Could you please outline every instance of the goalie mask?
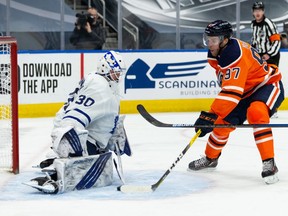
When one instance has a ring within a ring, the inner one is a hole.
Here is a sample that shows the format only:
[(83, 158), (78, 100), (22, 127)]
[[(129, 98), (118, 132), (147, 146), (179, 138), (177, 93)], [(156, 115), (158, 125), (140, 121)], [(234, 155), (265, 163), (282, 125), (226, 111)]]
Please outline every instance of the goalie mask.
[(106, 53), (105, 53), (103, 57), (100, 60), (97, 65), (97, 71), (96, 73), (106, 77), (109, 81), (113, 81), (118, 82), (120, 78), (126, 71), (126, 66), (124, 61), (122, 57), (119, 53), (120, 52), (110, 51)]
[(219, 20), (217, 20), (213, 22), (209, 24), (208, 24), (205, 30), (203, 37), (203, 42), (205, 46), (208, 46), (208, 43), (219, 44), (226, 38), (230, 39), (232, 36), (233, 32), (231, 24), (227, 21)]

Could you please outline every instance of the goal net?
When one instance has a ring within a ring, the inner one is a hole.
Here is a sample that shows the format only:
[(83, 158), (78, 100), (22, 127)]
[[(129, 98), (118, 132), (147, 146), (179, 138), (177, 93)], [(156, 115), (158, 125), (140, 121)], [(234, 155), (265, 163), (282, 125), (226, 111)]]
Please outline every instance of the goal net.
[(19, 144), (18, 135), (18, 76), (17, 53), (17, 42), (15, 38), (11, 37), (0, 37), (0, 170), (8, 170), (14, 172), (15, 174), (19, 173), (19, 149), (18, 142)]

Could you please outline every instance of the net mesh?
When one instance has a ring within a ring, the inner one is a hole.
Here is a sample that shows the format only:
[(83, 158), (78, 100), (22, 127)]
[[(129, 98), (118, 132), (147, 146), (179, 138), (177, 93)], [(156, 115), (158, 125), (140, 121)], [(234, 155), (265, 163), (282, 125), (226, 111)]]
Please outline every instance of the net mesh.
[(11, 169), (12, 165), (12, 115), (11, 102), (12, 104), (11, 95), (11, 44), (1, 44), (0, 47), (0, 138), (0, 169)]

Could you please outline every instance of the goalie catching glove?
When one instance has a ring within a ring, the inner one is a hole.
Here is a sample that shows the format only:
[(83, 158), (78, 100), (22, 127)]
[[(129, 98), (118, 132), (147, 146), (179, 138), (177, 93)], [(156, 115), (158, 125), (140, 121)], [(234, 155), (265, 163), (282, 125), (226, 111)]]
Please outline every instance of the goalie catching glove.
[[(208, 112), (202, 111), (201, 112), (199, 118), (196, 120), (195, 125), (195, 126), (208, 125), (214, 125), (215, 122), (218, 116), (216, 114)], [(197, 133), (198, 130), (201, 129), (201, 135), (200, 133), (199, 137), (203, 137), (208, 133), (212, 132), (213, 128), (213, 127), (202, 128), (200, 127), (195, 127), (195, 132)]]

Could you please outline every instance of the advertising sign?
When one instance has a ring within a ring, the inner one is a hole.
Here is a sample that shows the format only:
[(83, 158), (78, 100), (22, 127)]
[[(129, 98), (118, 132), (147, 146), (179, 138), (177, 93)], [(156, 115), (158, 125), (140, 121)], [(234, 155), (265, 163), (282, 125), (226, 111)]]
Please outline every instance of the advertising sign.
[(19, 81), (20, 88), (19, 95), (19, 104), (24, 104), (55, 103), (59, 102), (63, 103), (65, 100), (69, 92), (73, 90), (72, 88), (76, 85), (80, 78), (80, 59), (79, 54), (53, 53), (45, 54), (21, 54), (18, 59)]
[[(130, 110), (129, 106), (135, 110), (135, 104), (143, 102), (151, 101), (152, 106), (157, 106), (156, 101), (160, 103), (166, 110), (169, 105), (171, 112), (175, 108), (179, 109), (179, 106), (175, 107), (175, 103), (179, 104), (181, 101), (183, 108), (189, 101), (190, 105), (192, 99), (206, 107), (217, 95), (220, 90), (214, 70), (207, 62), (207, 51), (203, 50), (199, 51), (161, 51), (120, 51), (126, 63), (127, 71), (119, 84), (121, 99), (125, 105), (125, 109)], [(96, 71), (97, 63), (105, 51), (100, 52), (76, 53), (77, 52), (67, 53), (63, 52), (59, 53), (22, 53), (18, 55), (19, 79), (19, 105), (25, 105), (19, 108), (34, 113), (38, 113), (37, 109), (49, 112), (44, 115), (54, 115), (55, 113), (66, 100), (69, 93), (73, 91), (76, 85), (85, 74)], [(280, 64), (279, 68), (282, 73), (284, 88), (287, 93), (287, 85), (288, 76), (285, 70), (285, 63), (288, 59), (287, 52), (281, 52)], [(281, 106), (282, 109), (286, 107), (286, 99)], [(46, 109), (46, 104), (51, 110)], [(29, 108), (25, 107), (29, 104)]]

